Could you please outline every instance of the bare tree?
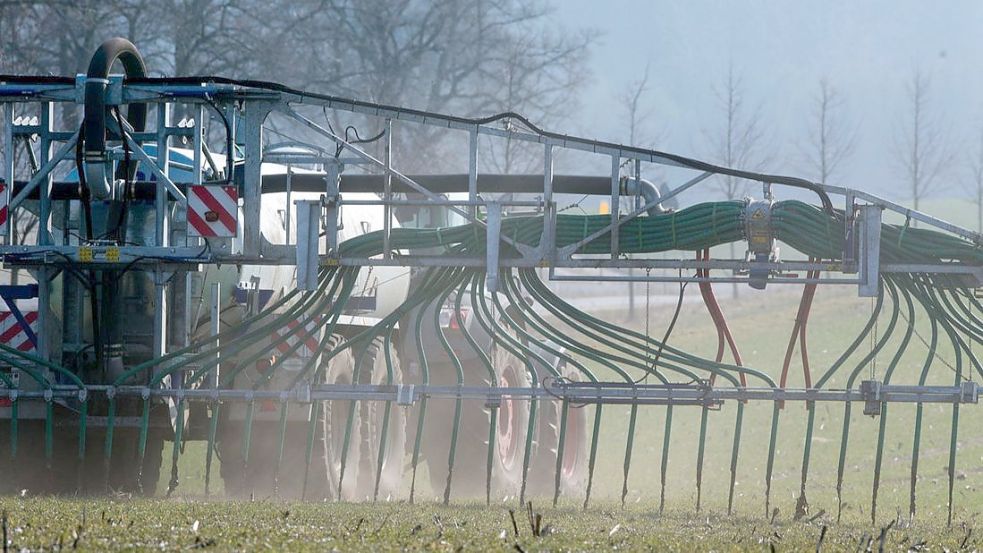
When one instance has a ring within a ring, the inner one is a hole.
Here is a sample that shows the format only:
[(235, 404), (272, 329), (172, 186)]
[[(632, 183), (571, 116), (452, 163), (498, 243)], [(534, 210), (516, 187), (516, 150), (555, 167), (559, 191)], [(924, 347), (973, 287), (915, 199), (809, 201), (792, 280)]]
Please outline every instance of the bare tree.
[(920, 201), (941, 189), (940, 179), (952, 160), (940, 122), (930, 108), (930, 77), (916, 69), (907, 85), (907, 113), (899, 131), (896, 148), (900, 165), (914, 209), (919, 209)]
[[(140, 47), (153, 73), (169, 75), (216, 75), (277, 81), (298, 87), (421, 109), (475, 115), (514, 110), (551, 127), (574, 109), (577, 90), (586, 79), (584, 60), (595, 34), (586, 30), (558, 28), (550, 18), (554, 11), (548, 0), (299, 0), (285, 4), (248, 0), (113, 0), (70, 2), (60, 0), (0, 2), (0, 67), (7, 72), (72, 75), (83, 70), (93, 50), (107, 37), (124, 35)], [(395, 151), (412, 152), (410, 170), (440, 171), (450, 165), (442, 150), (442, 137), (448, 134), (437, 129), (416, 129), (396, 136)], [(514, 151), (496, 151), (502, 171), (525, 170), (532, 166)], [(63, 114), (64, 121), (77, 122), (77, 111), (70, 105)]]
[(855, 130), (846, 121), (844, 110), (845, 102), (840, 93), (825, 78), (819, 81), (818, 91), (814, 98), (812, 113), (812, 124), (809, 130), (809, 141), (804, 152), (806, 170), (822, 183), (831, 184), (842, 165), (852, 153), (856, 134)]
[[(710, 155), (720, 163), (728, 167), (753, 170), (764, 164), (765, 160), (762, 150), (763, 133), (759, 126), (761, 117), (760, 108), (748, 108), (745, 102), (744, 89), (741, 76), (735, 74), (735, 69), (732, 62), (728, 67), (726, 78), (721, 89), (716, 89), (716, 96), (724, 117), (721, 127), (714, 133), (706, 133), (711, 150)], [(737, 200), (747, 193), (747, 182), (730, 176), (722, 176), (717, 181), (720, 190), (727, 200)], [(729, 251), (731, 259), (736, 256), (735, 244), (730, 242)], [(740, 290), (735, 282), (733, 286), (733, 293), (736, 298)]]
[[(637, 145), (639, 140), (640, 129), (649, 114), (642, 108), (641, 101), (646, 91), (649, 77), (649, 68), (647, 64), (642, 77), (638, 80), (630, 84), (622, 99), (623, 106), (628, 120), (628, 144)], [(629, 309), (628, 315), (630, 320), (635, 314), (635, 296), (634, 281), (628, 281)], [(629, 275), (633, 275), (633, 270), (629, 268)]]
[[(711, 150), (709, 155), (727, 167), (755, 170), (765, 163), (765, 157), (762, 153), (764, 136), (760, 126), (761, 112), (760, 108), (749, 108), (745, 101), (745, 93), (741, 76), (735, 73), (734, 65), (730, 64), (722, 87), (715, 90), (719, 106), (722, 112), (723, 119), (719, 129), (711, 133), (706, 133)], [(740, 179), (729, 176), (723, 176), (717, 180), (720, 189), (726, 199), (733, 200), (742, 197), (746, 191), (746, 184)]]
[(983, 129), (981, 127), (979, 137), (978, 150), (971, 160), (970, 165), (972, 180), (969, 190), (972, 200), (976, 206), (977, 210), (977, 230), (983, 233)]
[[(300, 58), (321, 65), (310, 69), (302, 63), (286, 64), (302, 70), (283, 79), (296, 84), (382, 102), (463, 115), (484, 115), (515, 110), (539, 123), (551, 126), (560, 121), (575, 107), (576, 94), (586, 74), (584, 61), (595, 34), (585, 30), (558, 29), (546, 24), (554, 10), (543, 0), (444, 0), (435, 2), (419, 0), (309, 0), (297, 4), (325, 6), (292, 31), (308, 38), (299, 44)], [(446, 133), (436, 129), (416, 129), (396, 136), (395, 151), (413, 151), (414, 170), (438, 171), (449, 166), (441, 142)], [(499, 149), (483, 154), (483, 160), (498, 170), (509, 172), (529, 170), (539, 164), (514, 144), (498, 145)], [(503, 119), (501, 125), (515, 129), (516, 120)], [(333, 29), (326, 40), (324, 28)]]
[(641, 128), (647, 120), (649, 115), (648, 111), (644, 109), (641, 101), (644, 95), (648, 91), (649, 69), (648, 64), (641, 78), (631, 83), (625, 92), (622, 98), (622, 104), (625, 111), (628, 124), (628, 140), (630, 145), (637, 145), (642, 138)]

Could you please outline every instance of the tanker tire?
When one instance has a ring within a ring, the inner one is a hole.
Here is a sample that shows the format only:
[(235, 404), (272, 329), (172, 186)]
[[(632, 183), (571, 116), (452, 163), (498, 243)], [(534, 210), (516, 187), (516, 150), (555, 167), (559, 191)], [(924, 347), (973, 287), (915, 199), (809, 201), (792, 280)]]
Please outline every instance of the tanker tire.
[[(330, 498), (323, 456), (319, 456), (320, 422), (315, 427), (315, 440), (310, 469), (307, 468), (306, 457), (309, 423), (300, 421), (287, 422), (284, 439), (283, 454), (278, 467), (280, 431), (279, 422), (254, 422), (252, 432), (248, 462), (244, 462), (242, 439), (245, 430), (241, 421), (225, 424), (224, 435), (217, 443), (220, 459), (220, 474), (223, 480), (227, 497), (239, 499), (265, 499), (274, 497), (294, 500), (305, 499), (318, 501)], [(306, 493), (304, 487), (305, 472), (307, 476)]]
[[(250, 499), (276, 497), (285, 499), (317, 501), (332, 500), (337, 497), (337, 484), (340, 471), (340, 452), (348, 411), (348, 403), (341, 401), (324, 401), (319, 404), (318, 419), (314, 422), (311, 464), (307, 464), (307, 448), (311, 430), (310, 411), (306, 412), (306, 421), (287, 421), (282, 456), (278, 464), (280, 432), (279, 423), (274, 421), (254, 422), (252, 432), (248, 462), (244, 462), (243, 453), (244, 425), (243, 421), (230, 421), (226, 414), (220, 422), (217, 446), (220, 459), (220, 473), (227, 497)], [(335, 355), (324, 368), (322, 382), (330, 384), (351, 384), (353, 362), (350, 351), (346, 350)], [(349, 453), (349, 459), (357, 459), (359, 415), (356, 411), (352, 439), (354, 446)], [(354, 488), (352, 480), (357, 474), (357, 462), (346, 467), (345, 489)], [(303, 406), (293, 403), (288, 409), (298, 409)]]
[(0, 432), (0, 471), (8, 475), (0, 484), (0, 494), (20, 493), (23, 489), (29, 494), (58, 494), (62, 495), (116, 493), (137, 494), (150, 497), (156, 493), (160, 477), (164, 440), (163, 433), (152, 429), (148, 434), (142, 473), (142, 488), (138, 483), (138, 430), (131, 428), (116, 428), (114, 432), (113, 453), (107, 478), (104, 450), (105, 428), (90, 428), (86, 435), (86, 451), (84, 462), (79, 460), (77, 427), (63, 426), (55, 428), (53, 456), (49, 461), (44, 454), (44, 422), (39, 420), (19, 420), (17, 459), (10, 459), (10, 443), (9, 422)]

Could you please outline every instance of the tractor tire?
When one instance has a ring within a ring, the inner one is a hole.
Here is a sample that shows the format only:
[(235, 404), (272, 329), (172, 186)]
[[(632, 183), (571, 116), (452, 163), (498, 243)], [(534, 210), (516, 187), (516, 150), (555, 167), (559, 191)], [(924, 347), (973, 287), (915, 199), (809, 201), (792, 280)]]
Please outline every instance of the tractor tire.
[[(556, 466), (563, 405), (562, 401), (548, 398), (539, 402), (537, 417), (537, 448), (530, 467), (527, 492), (531, 495), (552, 497), (556, 486)], [(563, 455), (560, 468), (559, 490), (561, 495), (582, 492), (586, 483), (590, 434), (587, 408), (570, 405), (567, 412), (567, 416)], [(556, 367), (562, 378), (575, 382), (581, 380), (581, 374), (576, 369), (562, 362)]]
[[(407, 438), (407, 409), (391, 402), (375, 401), (362, 401), (358, 408), (361, 426), (357, 485), (354, 492), (357, 499), (376, 499), (393, 500), (400, 490), (405, 469)], [(378, 339), (366, 352), (361, 360), (360, 379), (362, 383), (377, 385), (398, 385), (403, 383), (403, 377), (397, 354), (390, 348), (391, 380), (382, 339)], [(383, 454), (381, 472), (378, 467), (380, 448)], [(388, 425), (385, 419), (388, 408)], [(387, 429), (383, 436), (383, 426)], [(375, 484), (378, 477), (378, 490)]]
[[(490, 489), (486, 490), (487, 480), (487, 465), (490, 410), (482, 401), (466, 400), (462, 402), (460, 427), (456, 447), (454, 466), (451, 482), (451, 497), (485, 498), (487, 491), (492, 499), (518, 495), (521, 487), (523, 462), (530, 410), (528, 401), (503, 398), (498, 409), (494, 447), (492, 451), (492, 468)], [(448, 456), (450, 450), (455, 401), (447, 399), (429, 402), (424, 435), (424, 450), (428, 464), (433, 491), (440, 498), (444, 498), (448, 476)], [(492, 347), (491, 356), (498, 387), (529, 387), (530, 379), (526, 365), (513, 354), (496, 345)], [(466, 379), (473, 380), (487, 374), (486, 368), (477, 364), (466, 366)]]

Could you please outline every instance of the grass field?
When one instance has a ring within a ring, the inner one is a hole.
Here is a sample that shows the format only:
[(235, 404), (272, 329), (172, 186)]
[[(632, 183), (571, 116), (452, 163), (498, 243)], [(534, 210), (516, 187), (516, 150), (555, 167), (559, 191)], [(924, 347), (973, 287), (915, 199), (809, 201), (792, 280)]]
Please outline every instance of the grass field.
[[(841, 521), (836, 522), (835, 471), (844, 414), (842, 404), (818, 405), (808, 488), (809, 513), (803, 520), (792, 520), (799, 488), (806, 412), (802, 404), (789, 404), (781, 414), (771, 513), (764, 509), (764, 468), (772, 406), (749, 404), (746, 409), (733, 516), (725, 516), (734, 404), (710, 413), (701, 513), (695, 513), (696, 449), (700, 409), (678, 408), (674, 416), (665, 514), (658, 512), (664, 407), (648, 407), (641, 410), (631, 468), (626, 509), (620, 506), (628, 408), (608, 407), (604, 411), (592, 506), (581, 511), (582, 496), (565, 496), (554, 510), (546, 498), (532, 498), (534, 513), (542, 516), (540, 537), (533, 535), (528, 514), (510, 497), (486, 507), (459, 501), (446, 508), (430, 496), (412, 506), (401, 500), (377, 504), (300, 504), (259, 498), (254, 502), (226, 502), (202, 499), (204, 465), (200, 448), (191, 443), (180, 464), (182, 485), (172, 499), (75, 499), (24, 497), (0, 499), (7, 516), (7, 540), (14, 549), (74, 547), (93, 550), (109, 548), (323, 549), (466, 549), (579, 550), (599, 548), (649, 548), (663, 550), (814, 549), (818, 541), (833, 549), (879, 548), (882, 529), (887, 550), (977, 550), (983, 547), (983, 431), (983, 406), (965, 406), (961, 413), (952, 527), (946, 527), (948, 444), (952, 406), (926, 408), (918, 487), (918, 515), (908, 521), (908, 482), (911, 458), (913, 406), (892, 406), (889, 417), (877, 521), (870, 522), (872, 472), (878, 420), (862, 416), (856, 408), (851, 422)], [(776, 376), (797, 304), (797, 288), (772, 287), (764, 293), (742, 288), (739, 297), (724, 306), (747, 362)], [(821, 289), (810, 320), (810, 346), (814, 375), (823, 371), (855, 335), (872, 309), (870, 300), (856, 298), (854, 287)], [(680, 347), (712, 357), (716, 344), (700, 302), (686, 303), (671, 342)], [(917, 342), (894, 378), (894, 383), (909, 383), (927, 354), (924, 346)], [(665, 306), (652, 313), (648, 322), (653, 334), (662, 334), (673, 307)], [(952, 385), (953, 373), (940, 359), (929, 383)], [(882, 377), (885, 359), (862, 368), (864, 376)], [(794, 364), (790, 386), (802, 385), (801, 368)], [(646, 323), (642, 312), (625, 325), (643, 329)], [(441, 421), (431, 421), (430, 431), (440, 431)], [(844, 377), (837, 377), (830, 387), (844, 386)], [(418, 489), (427, 489), (425, 470)], [(939, 349), (943, 359), (952, 353)]]
[(506, 506), (462, 505), (447, 507), (431, 504), (287, 504), (276, 502), (228, 503), (191, 500), (91, 500), (27, 498), (2, 500), (8, 515), (5, 528), (10, 549), (52, 550), (161, 549), (344, 551), (425, 549), (441, 551), (486, 550), (510, 551), (619, 549), (624, 550), (814, 550), (820, 543), (826, 550), (890, 550), (933, 551), (978, 550), (983, 544), (978, 527), (961, 523), (950, 528), (927, 522), (912, 525), (874, 527), (853, 523), (830, 524), (824, 520), (792, 522), (781, 516), (772, 521), (744, 516), (728, 517), (671, 512), (661, 516), (649, 506), (635, 505), (626, 509), (602, 503), (585, 512), (573, 507), (540, 510), (534, 503), (533, 517), (541, 515), (539, 535), (535, 535), (527, 512), (510, 513)]

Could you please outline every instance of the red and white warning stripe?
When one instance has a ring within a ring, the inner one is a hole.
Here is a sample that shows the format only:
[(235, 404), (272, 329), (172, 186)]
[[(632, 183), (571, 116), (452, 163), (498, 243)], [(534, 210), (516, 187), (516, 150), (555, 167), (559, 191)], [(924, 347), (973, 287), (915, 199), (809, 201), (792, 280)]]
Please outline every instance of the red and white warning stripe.
[[(13, 313), (9, 312), (0, 312), (0, 343), (16, 349), (23, 352), (32, 352), (36, 349), (22, 326), (17, 320)], [(37, 327), (38, 311), (26, 311), (21, 313), (35, 334), (37, 334)]]
[(235, 186), (219, 185), (190, 185), (187, 191), (188, 208), (187, 219), (189, 225), (188, 232), (189, 236), (231, 238), (237, 236), (238, 196)]
[(6, 183), (0, 182), (0, 234), (5, 234), (9, 216), (9, 211), (8, 207), (9, 201), (9, 196)]
[[(293, 356), (300, 357), (309, 358), (313, 356), (318, 347), (317, 332), (316, 333), (319, 317), (316, 317), (305, 322), (302, 328), (299, 328), (301, 323), (295, 319), (288, 322), (287, 325), (274, 332), (272, 337), (277, 348), (282, 354), (286, 354), (299, 342), (301, 343), (300, 347), (294, 351)], [(290, 334), (294, 329), (298, 329), (294, 334)]]

